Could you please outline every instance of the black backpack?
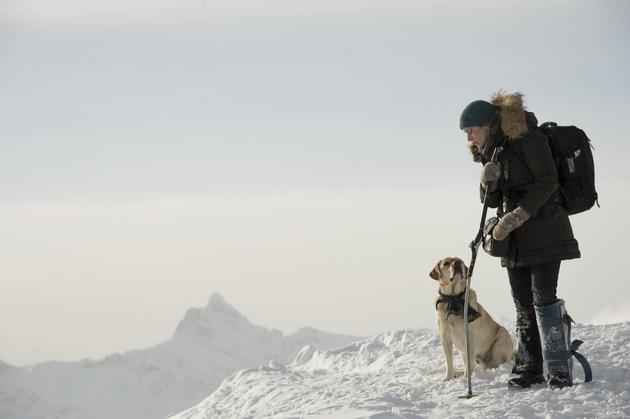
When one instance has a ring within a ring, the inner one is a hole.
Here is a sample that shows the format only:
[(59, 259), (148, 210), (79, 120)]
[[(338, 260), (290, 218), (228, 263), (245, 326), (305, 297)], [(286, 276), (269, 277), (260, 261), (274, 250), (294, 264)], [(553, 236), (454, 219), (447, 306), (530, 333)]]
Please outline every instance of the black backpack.
[(557, 167), (559, 184), (559, 190), (563, 200), (563, 204), (569, 215), (580, 213), (590, 209), (596, 202), (599, 208), (598, 197), (595, 187), (595, 177), (594, 161), (592, 153), (592, 146), (590, 140), (582, 130), (574, 126), (559, 126), (554, 122), (546, 122), (540, 126), (540, 130), (548, 138), (551, 151)]

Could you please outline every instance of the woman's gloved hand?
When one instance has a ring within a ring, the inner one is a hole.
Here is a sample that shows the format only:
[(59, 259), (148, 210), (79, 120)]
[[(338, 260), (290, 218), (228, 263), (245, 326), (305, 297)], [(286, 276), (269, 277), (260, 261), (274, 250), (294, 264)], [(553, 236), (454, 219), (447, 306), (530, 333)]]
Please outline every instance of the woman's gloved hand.
[(530, 218), (530, 215), (520, 206), (511, 212), (505, 215), (501, 219), (494, 228), (492, 234), (493, 238), (499, 241), (503, 240), (514, 230), (518, 228)]
[(497, 187), (497, 182), (501, 175), (501, 167), (500, 163), (496, 162), (488, 162), (483, 166), (480, 177), (480, 181), (484, 189), (490, 188), (489, 191), (494, 192)]

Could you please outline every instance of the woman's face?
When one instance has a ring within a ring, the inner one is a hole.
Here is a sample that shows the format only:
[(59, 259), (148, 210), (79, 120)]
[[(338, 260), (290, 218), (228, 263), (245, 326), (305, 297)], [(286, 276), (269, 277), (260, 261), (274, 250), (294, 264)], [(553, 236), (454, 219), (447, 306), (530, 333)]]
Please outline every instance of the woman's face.
[(462, 129), (467, 135), (467, 141), (473, 143), (480, 150), (482, 150), (487, 141), (487, 131), (488, 126), (476, 126)]

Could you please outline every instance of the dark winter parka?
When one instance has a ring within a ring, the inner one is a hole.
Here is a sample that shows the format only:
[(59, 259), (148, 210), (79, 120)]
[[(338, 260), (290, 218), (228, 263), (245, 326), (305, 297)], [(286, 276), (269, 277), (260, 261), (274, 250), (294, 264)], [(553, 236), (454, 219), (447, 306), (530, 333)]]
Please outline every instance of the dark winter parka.
[[(552, 261), (579, 258), (580, 254), (577, 242), (574, 237), (567, 212), (561, 205), (556, 167), (549, 146), (547, 138), (537, 129), (537, 121), (533, 113), (526, 112), (520, 93), (507, 94), (500, 92), (493, 96), (492, 103), (501, 108), (491, 124), (490, 150), (485, 153), (490, 155), (496, 145), (503, 145), (504, 150), (499, 159), (502, 171), (497, 190), (489, 195), (488, 202), (490, 208), (496, 208), (499, 216), (511, 211), (520, 206), (532, 217), (509, 235), (509, 250), (507, 256), (500, 259), (503, 267), (520, 267), (540, 264)], [(471, 151), (475, 160), (484, 163), (488, 159), (473, 146)], [(484, 193), (483, 188), (480, 195), (483, 202)]]

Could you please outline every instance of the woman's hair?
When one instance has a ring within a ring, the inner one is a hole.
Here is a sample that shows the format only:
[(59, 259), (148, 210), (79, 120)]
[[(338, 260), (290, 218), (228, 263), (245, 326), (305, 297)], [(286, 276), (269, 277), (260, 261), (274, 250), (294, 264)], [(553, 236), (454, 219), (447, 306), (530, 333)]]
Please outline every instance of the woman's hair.
[(479, 149), (474, 143), (470, 142), (468, 144), (469, 151), (473, 157), (473, 161), (480, 162), (484, 164), (489, 161), (498, 142), (503, 137), (503, 133), (501, 129), (500, 118), (500, 113), (497, 111), (493, 116), (487, 128), (487, 140), (482, 150)]

